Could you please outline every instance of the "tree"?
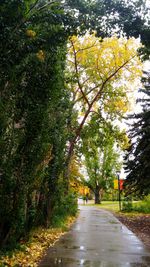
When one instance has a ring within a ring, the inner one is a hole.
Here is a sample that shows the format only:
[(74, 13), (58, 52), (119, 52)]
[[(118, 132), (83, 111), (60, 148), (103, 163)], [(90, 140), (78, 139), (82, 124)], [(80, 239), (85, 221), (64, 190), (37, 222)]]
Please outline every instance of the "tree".
[[(66, 163), (68, 166), (75, 146), (80, 136), (85, 123), (89, 123), (92, 112), (99, 114), (100, 117), (103, 112), (110, 114), (110, 118), (116, 117), (120, 117), (126, 110), (128, 100), (127, 98), (126, 89), (131, 90), (130, 84), (132, 83), (141, 76), (140, 61), (137, 55), (137, 48), (139, 47), (139, 43), (133, 38), (129, 39), (125, 38), (118, 38), (114, 36), (110, 38), (104, 38), (103, 40), (92, 35), (86, 34), (84, 38), (74, 36), (70, 38), (68, 61), (68, 69), (66, 79), (68, 83), (68, 86), (72, 94), (72, 101), (75, 109), (75, 105), (77, 105), (76, 110), (79, 110), (80, 118), (80, 123), (74, 130), (72, 139), (70, 141)], [(66, 177), (68, 177), (68, 173), (66, 173)]]
[(126, 162), (125, 167), (127, 173), (127, 177), (126, 184), (127, 194), (131, 193), (135, 193), (140, 196), (150, 194), (150, 175), (149, 171), (150, 165), (149, 157), (150, 153), (150, 144), (149, 139), (150, 141), (150, 73), (147, 73), (145, 77), (144, 76), (143, 81), (145, 88), (141, 91), (144, 93), (145, 97), (137, 102), (142, 102), (142, 108), (143, 108), (142, 112), (133, 115), (129, 117), (133, 120), (131, 127), (132, 127), (129, 132), (129, 137), (131, 141), (130, 149), (128, 151), (125, 158)]
[(12, 1), (2, 1), (1, 6), (1, 35), (2, 39), (1, 60), (1, 80), (0, 119), (1, 127), (0, 138), (1, 153), (0, 164), (0, 216), (1, 220), (0, 225), (0, 246), (10, 245), (19, 240), (21, 236), (26, 234), (35, 225), (48, 225), (54, 209), (55, 203), (58, 180), (63, 167), (66, 142), (68, 135), (67, 130), (67, 115), (69, 108), (69, 92), (65, 89), (64, 82), (64, 74), (67, 35), (64, 31), (64, 27), (62, 21), (64, 14), (62, 9), (57, 2), (57, 5), (51, 2), (46, 8), (44, 1), (24, 1), (14, 0)]
[(119, 150), (120, 140), (122, 144), (122, 147), (126, 145), (126, 140), (124, 132), (120, 132), (119, 127), (113, 126), (111, 122), (105, 121), (101, 119), (96, 124), (92, 118), (92, 120), (87, 127), (86, 125), (81, 135), (82, 139), (82, 152), (85, 158), (85, 166), (87, 170), (88, 176), (85, 180), (85, 182), (93, 192), (95, 195), (95, 204), (99, 204), (101, 201), (101, 193), (108, 190), (113, 187), (113, 181), (116, 176), (116, 172), (121, 168), (122, 163), (119, 154), (120, 154)]
[(86, 33), (87, 29), (91, 32), (96, 31), (97, 36), (104, 38), (105, 37), (111, 37), (115, 33), (121, 37), (122, 33), (129, 37), (133, 37), (137, 38), (140, 36), (142, 44), (144, 44), (144, 47), (142, 47), (140, 52), (144, 59), (149, 59), (150, 51), (150, 43), (149, 41), (150, 37), (150, 33), (149, 26), (150, 20), (149, 18), (150, 8), (147, 0), (140, 0), (136, 1), (132, 0), (125, 1), (127, 0), (95, 0), (97, 1), (84, 0), (86, 1), (80, 0), (75, 1), (69, 0), (65, 2), (70, 5), (68, 6), (72, 11), (71, 15), (75, 13), (77, 20), (71, 16), (71, 21), (73, 28), (76, 32), (81, 34)]
[(119, 37), (122, 32), (127, 36), (138, 38), (140, 35), (142, 43), (146, 46), (142, 48), (142, 53), (144, 53), (147, 60), (150, 53), (150, 48), (149, 41), (150, 37), (149, 24), (149, 15), (150, 9), (147, 4), (148, 0), (142, 0), (136, 1), (132, 0), (128, 1), (124, 0), (98, 0), (94, 1), (86, 0), (85, 1), (81, 0), (71, 1), (73, 0), (67, 0), (65, 1), (67, 8), (69, 5), (69, 9), (72, 10), (71, 14), (75, 14), (76, 19), (70, 16), (70, 20), (74, 29), (78, 29), (78, 33), (82, 33), (87, 31), (87, 29), (91, 31), (89, 32), (96, 31), (98, 36), (103, 38), (106, 37), (111, 37), (112, 33), (116, 32)]

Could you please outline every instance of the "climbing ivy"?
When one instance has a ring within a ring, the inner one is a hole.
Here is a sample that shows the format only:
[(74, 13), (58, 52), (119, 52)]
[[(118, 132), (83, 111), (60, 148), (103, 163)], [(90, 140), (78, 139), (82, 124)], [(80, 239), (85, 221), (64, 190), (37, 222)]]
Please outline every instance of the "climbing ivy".
[(48, 225), (48, 220), (51, 216), (52, 210), (54, 205), (52, 201), (54, 197), (59, 176), (62, 170), (67, 134), (66, 126), (67, 120), (67, 111), (69, 107), (69, 94), (66, 90), (64, 84), (63, 74), (66, 50), (66, 42), (67, 36), (64, 32), (61, 20), (63, 15), (63, 10), (56, 5), (51, 5), (47, 8), (42, 8), (41, 3), (37, 7), (34, 1), (14, 1), (3, 1), (1, 7), (2, 14), (1, 19), (1, 26), (2, 30), (1, 35), (2, 42), (1, 59), (2, 64), (1, 69), (2, 76), (1, 83), (1, 100), (0, 105), (1, 113), (0, 117), (1, 129), (0, 138), (1, 150), (0, 171), (1, 175), (0, 186), (0, 213), (1, 220), (0, 224), (1, 246), (12, 244), (18, 240), (22, 235), (27, 233), (33, 226), (41, 224)]

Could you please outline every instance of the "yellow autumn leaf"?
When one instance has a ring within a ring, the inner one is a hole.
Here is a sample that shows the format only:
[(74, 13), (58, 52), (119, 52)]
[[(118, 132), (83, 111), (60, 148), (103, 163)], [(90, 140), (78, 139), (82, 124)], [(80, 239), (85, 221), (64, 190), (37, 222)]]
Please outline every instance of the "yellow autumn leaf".
[(27, 36), (31, 38), (34, 38), (36, 36), (36, 32), (32, 30), (27, 30), (26, 33)]
[(121, 99), (119, 100), (114, 102), (114, 109), (116, 110), (123, 111), (123, 113), (127, 112), (128, 108), (127, 103), (126, 103), (122, 100)]
[(39, 50), (36, 54), (37, 58), (41, 61), (44, 61), (45, 59), (45, 52), (43, 50)]
[[(0, 266), (7, 266), (12, 267), (16, 266), (29, 267), (37, 267), (39, 261), (48, 247), (53, 246), (58, 239), (64, 234), (64, 229), (60, 228), (50, 228), (48, 229), (40, 228), (38, 229), (37, 229), (32, 232), (32, 236), (30, 240), (30, 242), (27, 242), (23, 244), (23, 250), (21, 251), (15, 250), (13, 254), (9, 256), (7, 256), (1, 257), (0, 262)], [(66, 222), (66, 226), (69, 227), (73, 222), (75, 218), (76, 217), (69, 217)]]

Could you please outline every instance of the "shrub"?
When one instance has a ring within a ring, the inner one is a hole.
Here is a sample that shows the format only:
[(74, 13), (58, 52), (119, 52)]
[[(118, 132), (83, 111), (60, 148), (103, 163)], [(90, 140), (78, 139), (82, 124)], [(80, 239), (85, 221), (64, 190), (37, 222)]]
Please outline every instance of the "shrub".
[(150, 195), (149, 195), (144, 198), (144, 199), (139, 205), (135, 205), (134, 208), (135, 211), (145, 213), (150, 213)]
[(131, 212), (133, 209), (133, 205), (131, 200), (127, 200), (123, 202), (122, 210), (124, 211)]
[(52, 223), (53, 226), (58, 227), (63, 226), (64, 222), (68, 216), (75, 216), (77, 212), (77, 207), (78, 207), (77, 203), (77, 199), (75, 195), (71, 192), (70, 192), (58, 200), (56, 204), (53, 212)]

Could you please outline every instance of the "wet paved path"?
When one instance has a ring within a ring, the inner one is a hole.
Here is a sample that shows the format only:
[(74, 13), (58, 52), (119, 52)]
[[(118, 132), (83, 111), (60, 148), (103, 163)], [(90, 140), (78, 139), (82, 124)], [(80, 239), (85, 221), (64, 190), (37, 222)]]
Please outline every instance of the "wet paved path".
[(49, 248), (46, 255), (43, 259), (39, 266), (42, 267), (79, 267), (77, 266), (86, 267), (150, 267), (150, 252), (146, 251), (142, 242), (130, 231), (115, 218), (112, 214), (107, 211), (101, 210), (97, 208), (88, 206), (80, 206), (80, 214), (76, 222), (68, 233), (61, 237), (61, 239), (57, 242), (53, 248)]

